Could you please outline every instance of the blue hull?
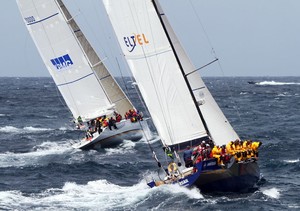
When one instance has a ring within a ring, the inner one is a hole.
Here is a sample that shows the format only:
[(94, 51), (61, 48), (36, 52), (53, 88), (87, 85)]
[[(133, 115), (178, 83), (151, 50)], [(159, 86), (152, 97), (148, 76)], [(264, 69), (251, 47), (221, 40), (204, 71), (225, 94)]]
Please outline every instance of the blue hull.
[[(173, 184), (178, 184), (182, 186), (189, 187), (197, 187), (203, 192), (243, 192), (251, 190), (255, 185), (258, 182), (260, 174), (258, 165), (256, 161), (252, 161), (240, 163), (236, 163), (234, 160), (226, 166), (222, 167), (218, 166), (215, 158), (210, 160), (204, 161), (197, 164), (196, 165), (197, 172), (173, 182)], [(147, 184), (151, 187), (155, 187), (155, 182), (153, 181)]]

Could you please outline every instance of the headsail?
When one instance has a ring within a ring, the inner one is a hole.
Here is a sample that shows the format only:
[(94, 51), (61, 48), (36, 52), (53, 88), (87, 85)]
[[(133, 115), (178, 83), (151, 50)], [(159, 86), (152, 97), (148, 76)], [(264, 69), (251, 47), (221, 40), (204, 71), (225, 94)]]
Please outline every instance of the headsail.
[(72, 113), (75, 119), (80, 115), (84, 121), (106, 114), (112, 113), (114, 109), (123, 114), (133, 107), (118, 85), (109, 73), (85, 37), (61, 0), (16, 0), (25, 23), (44, 62)]
[[(162, 15), (162, 23), (157, 13), (164, 14), (157, 1), (146, 0), (142, 1), (138, 0), (104, 0), (104, 4), (114, 29), (123, 52), (137, 82), (151, 114), (155, 125), (163, 141), (168, 145), (179, 145), (179, 148), (186, 145), (184, 143), (193, 140), (199, 140), (209, 134), (216, 144), (224, 144), (229, 141), (237, 139), (237, 135), (216, 103), (198, 73), (196, 72), (189, 74), (195, 70), (170, 25), (166, 17)], [(198, 111), (197, 105), (200, 109), (200, 115)], [(191, 95), (195, 95), (193, 100)], [(163, 22), (165, 29), (162, 27)]]
[(188, 57), (180, 43), (180, 42), (170, 24), (160, 5), (159, 1), (156, 0), (154, 1), (157, 6), (158, 12), (166, 28), (168, 35), (169, 35), (184, 71), (185, 74), (192, 88), (194, 94), (196, 98), (197, 102), (200, 102), (200, 106), (201, 112), (204, 118), (208, 128), (210, 132), (211, 137), (217, 145), (221, 145), (226, 144), (230, 141), (235, 140), (239, 138), (227, 119), (224, 115), (201, 78), (199, 72), (195, 71), (196, 69)]

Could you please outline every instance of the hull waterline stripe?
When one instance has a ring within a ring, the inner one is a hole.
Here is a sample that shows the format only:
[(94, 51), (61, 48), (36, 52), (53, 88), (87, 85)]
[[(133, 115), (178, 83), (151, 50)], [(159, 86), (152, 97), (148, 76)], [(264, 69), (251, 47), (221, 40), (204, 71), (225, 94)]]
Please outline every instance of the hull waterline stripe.
[(59, 14), (60, 13), (56, 13), (52, 15), (38, 21), (32, 23), (28, 23), (27, 25), (31, 25), (44, 21), (53, 17)]
[(91, 73), (87, 75), (73, 81), (72, 81), (66, 83), (56, 85), (58, 86), (62, 86), (77, 82), (78, 81), (83, 79), (94, 74), (95, 73)]

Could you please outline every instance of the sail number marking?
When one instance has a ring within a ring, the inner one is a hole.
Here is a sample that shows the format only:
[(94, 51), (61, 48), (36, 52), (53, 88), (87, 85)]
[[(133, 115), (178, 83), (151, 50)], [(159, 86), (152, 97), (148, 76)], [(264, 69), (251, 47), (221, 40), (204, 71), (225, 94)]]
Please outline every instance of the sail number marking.
[(188, 184), (188, 179), (184, 179), (184, 180), (178, 182), (179, 186), (180, 184), (181, 186), (186, 184), (187, 182)]

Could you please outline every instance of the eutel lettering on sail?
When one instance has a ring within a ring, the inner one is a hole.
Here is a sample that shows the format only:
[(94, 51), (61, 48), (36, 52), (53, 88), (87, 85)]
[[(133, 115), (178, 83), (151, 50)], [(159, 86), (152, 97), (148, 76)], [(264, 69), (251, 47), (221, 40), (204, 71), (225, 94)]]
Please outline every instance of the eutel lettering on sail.
[(143, 34), (134, 34), (130, 36), (125, 37), (123, 38), (126, 46), (127, 46), (128, 51), (131, 52), (134, 50), (137, 45), (137, 44), (141, 46), (149, 43), (149, 41), (146, 37), (145, 34), (141, 33)]
[(67, 54), (50, 60), (51, 62), (55, 67), (58, 71), (64, 70), (65, 69), (74, 64), (73, 63), (73, 62), (70, 57), (69, 54)]

